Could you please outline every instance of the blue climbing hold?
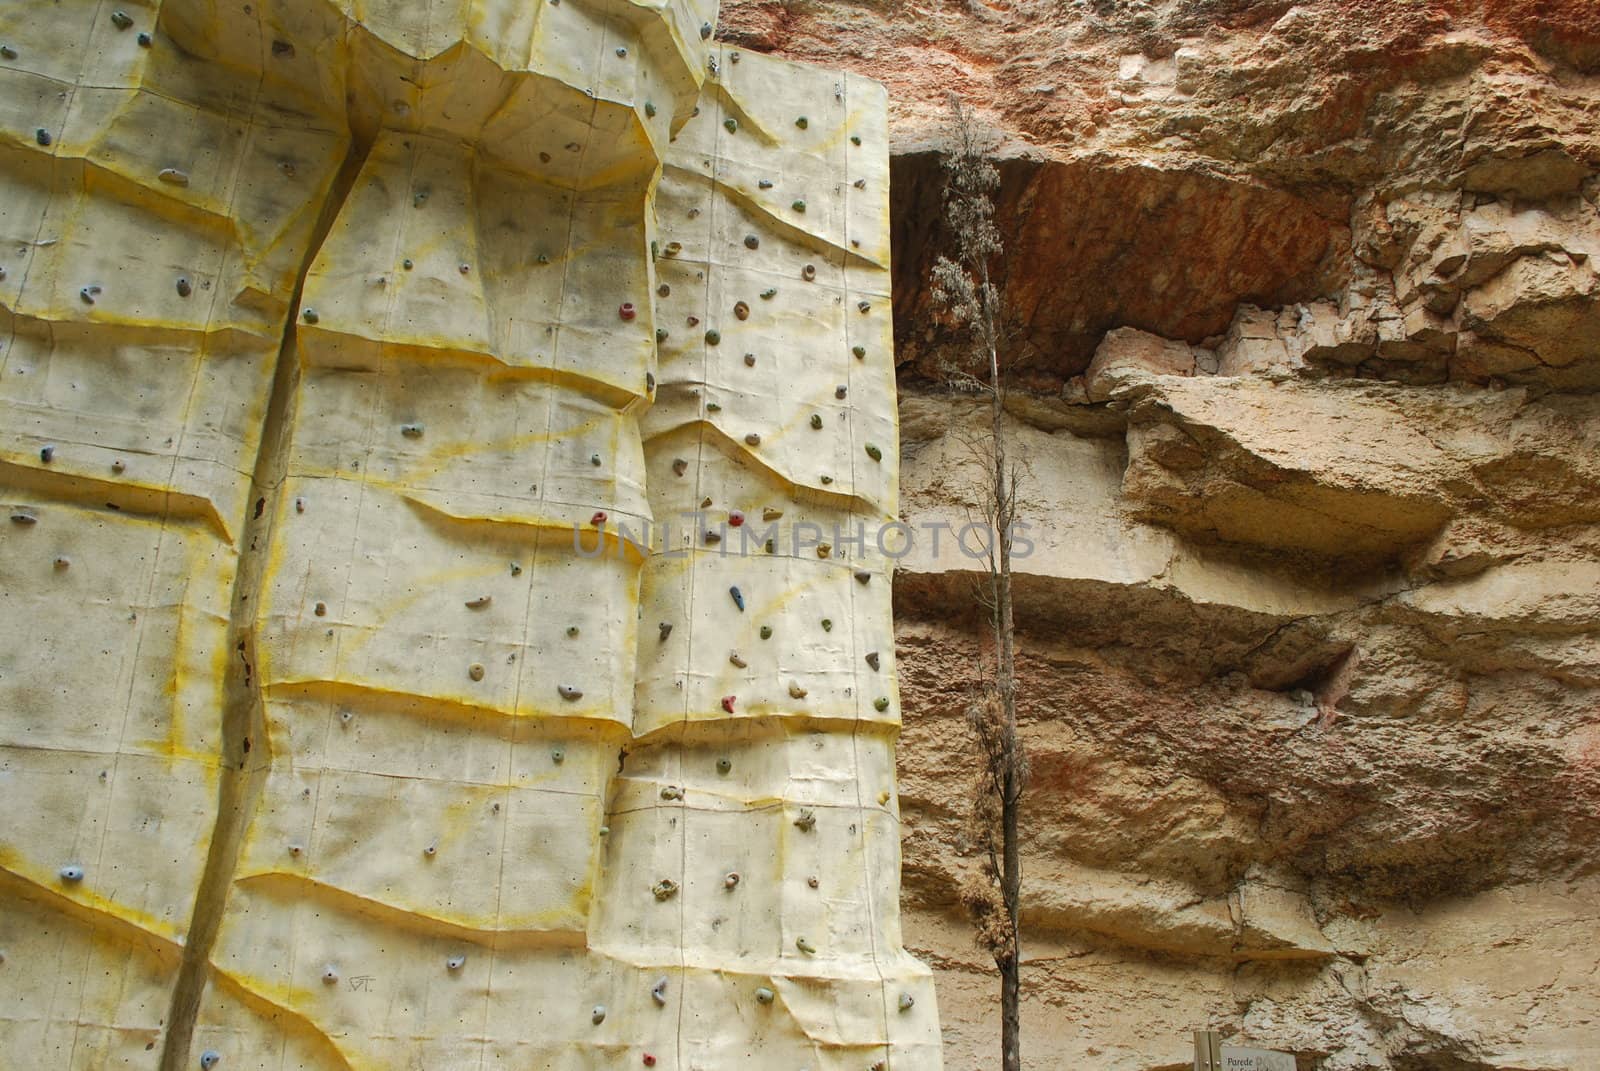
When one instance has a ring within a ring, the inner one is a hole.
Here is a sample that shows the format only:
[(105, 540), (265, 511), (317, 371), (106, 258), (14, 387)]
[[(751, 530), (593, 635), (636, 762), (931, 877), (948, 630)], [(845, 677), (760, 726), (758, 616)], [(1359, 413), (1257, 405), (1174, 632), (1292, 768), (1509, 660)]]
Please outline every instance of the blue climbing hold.
[(742, 612), (745, 610), (745, 604), (743, 596), (737, 585), (729, 588), (730, 595), (738, 609)]

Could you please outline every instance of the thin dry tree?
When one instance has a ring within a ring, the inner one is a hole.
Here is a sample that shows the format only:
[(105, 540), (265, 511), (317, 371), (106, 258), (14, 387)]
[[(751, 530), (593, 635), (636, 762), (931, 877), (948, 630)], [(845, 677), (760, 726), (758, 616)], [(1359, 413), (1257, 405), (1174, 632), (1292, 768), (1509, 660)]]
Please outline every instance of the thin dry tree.
[(974, 365), (987, 362), (987, 378), (952, 363), (946, 372), (951, 384), (987, 397), (989, 429), (965, 440), (985, 481), (978, 507), (987, 533), (984, 558), (988, 573), (979, 586), (979, 600), (988, 612), (993, 644), (984, 679), (977, 683), (967, 715), (982, 765), (971, 817), (972, 835), (986, 855), (983, 877), (965, 886), (961, 895), (975, 926), (979, 943), (993, 956), (1001, 979), (1002, 1071), (1020, 1071), (1020, 892), (1019, 809), (1027, 779), (1026, 753), (1018, 737), (1012, 563), (1022, 469), (1008, 454), (1003, 418), (1006, 388), (1003, 373), (1002, 292), (992, 273), (1005, 254), (993, 216), (999, 176), (969, 109), (956, 94), (948, 95), (952, 129), (944, 158), (944, 212), (954, 256), (940, 256), (932, 269), (932, 297), (951, 321), (966, 332)]

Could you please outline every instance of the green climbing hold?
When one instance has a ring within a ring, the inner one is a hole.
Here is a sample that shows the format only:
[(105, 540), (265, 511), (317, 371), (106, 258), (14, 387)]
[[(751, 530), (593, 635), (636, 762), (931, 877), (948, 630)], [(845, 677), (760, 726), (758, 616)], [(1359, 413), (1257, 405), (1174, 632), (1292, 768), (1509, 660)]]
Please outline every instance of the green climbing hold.
[(865, 451), (869, 457), (875, 461), (882, 461), (882, 452), (880, 448), (874, 444), (868, 443), (865, 447)]
[(705, 340), (708, 344), (717, 345), (721, 340), (720, 332), (714, 329), (710, 329), (705, 334)]
[(778, 291), (774, 288), (770, 288), (761, 292), (760, 297), (765, 300), (769, 300), (775, 296)]
[(795, 126), (800, 129), (806, 129), (808, 126), (808, 119), (804, 116), (796, 118)]
[(729, 133), (735, 133), (738, 127), (737, 119), (730, 117), (725, 119), (723, 124)]
[(860, 146), (862, 142), (860, 137), (855, 135), (850, 136), (850, 140), (853, 145)]
[(644, 105), (644, 111), (647, 118), (653, 118), (657, 114), (657, 110), (655, 106), (652, 102), (646, 101)]
[(887, 710), (889, 706), (889, 699), (886, 697), (879, 697), (874, 700), (874, 708), (879, 712), (883, 712)]
[(773, 631), (770, 625), (762, 625), (759, 631), (760, 639), (766, 640), (771, 638)]
[(813, 429), (820, 430), (823, 426), (823, 417), (819, 414), (813, 414), (810, 418), (810, 425)]
[(825, 632), (831, 632), (833, 625), (832, 619), (825, 618), (821, 620), (821, 626)]
[(802, 213), (806, 211), (806, 201), (798, 199), (793, 202), (791, 206), (794, 211)]
[(866, 350), (864, 346), (858, 345), (852, 348), (853, 355), (858, 359), (864, 359), (866, 354)]

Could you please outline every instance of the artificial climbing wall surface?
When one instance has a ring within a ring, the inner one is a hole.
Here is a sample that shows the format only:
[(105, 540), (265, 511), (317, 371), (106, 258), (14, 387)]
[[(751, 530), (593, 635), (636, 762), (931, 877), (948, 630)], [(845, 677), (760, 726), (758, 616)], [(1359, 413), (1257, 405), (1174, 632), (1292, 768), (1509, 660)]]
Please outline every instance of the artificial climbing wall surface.
[[(889, 330), (885, 101), (878, 85), (715, 47), (708, 4), (437, 2), (63, 3), (0, 7), (0, 264), (7, 332), (1, 349), (0, 786), (12, 817), (0, 845), (0, 1048), (17, 1067), (528, 1068), (938, 1067), (937, 1025), (928, 973), (900, 950), (893, 744), (897, 723), (888, 569), (870, 533), (894, 515), (897, 452)], [(656, 522), (653, 546), (621, 539)]]

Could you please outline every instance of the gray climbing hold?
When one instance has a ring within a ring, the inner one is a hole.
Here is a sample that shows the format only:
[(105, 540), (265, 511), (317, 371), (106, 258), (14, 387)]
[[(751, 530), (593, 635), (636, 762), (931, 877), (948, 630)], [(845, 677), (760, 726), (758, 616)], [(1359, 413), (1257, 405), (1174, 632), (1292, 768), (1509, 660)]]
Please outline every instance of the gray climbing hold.
[(772, 188), (774, 184), (771, 180), (762, 179), (758, 181), (758, 187), (761, 189), (768, 189)]
[(668, 978), (662, 977), (656, 981), (651, 990), (652, 999), (660, 1006), (664, 1006), (667, 1001), (666, 991), (668, 984)]
[(738, 652), (731, 652), (729, 658), (730, 663), (739, 669), (747, 668), (747, 663)]
[(669, 336), (668, 330), (664, 328), (658, 328), (656, 331), (656, 341), (659, 343), (664, 342)]
[(880, 657), (879, 652), (874, 651), (869, 653), (865, 656), (865, 660), (871, 669), (877, 672), (880, 668)]
[(674, 626), (668, 622), (662, 622), (658, 624), (659, 636), (659, 641), (664, 642), (670, 637)]
[(325, 985), (332, 985), (336, 984), (339, 978), (339, 974), (337, 968), (330, 964), (324, 966), (322, 973), (322, 980)]
[(743, 241), (746, 248), (753, 250), (758, 249), (760, 242), (759, 236), (753, 234), (747, 234)]
[(68, 865), (60, 868), (58, 874), (62, 881), (71, 883), (75, 883), (83, 880), (84, 876), (84, 871), (82, 867), (77, 865)]
[(898, 1001), (898, 1007), (901, 1012), (909, 1011), (913, 1007), (915, 1003), (914, 997), (909, 993), (902, 992), (899, 996)]
[(576, 701), (582, 699), (584, 693), (575, 686), (562, 684), (558, 687), (558, 691), (562, 698), (568, 701)]
[(465, 601), (464, 605), (470, 609), (482, 609), (488, 607), (492, 602), (492, 596), (485, 594), (469, 600)]
[(8, 45), (0, 46), (0, 57), (9, 60), (14, 60), (18, 58), (18, 53), (14, 47)]
[(814, 281), (816, 274), (816, 267), (812, 264), (806, 264), (802, 269), (802, 278), (807, 281)]
[(766, 987), (758, 987), (755, 992), (755, 997), (758, 1002), (763, 1005), (771, 1005), (776, 997), (774, 991)]
[(761, 439), (759, 433), (751, 432), (746, 435), (744, 440), (747, 445), (754, 446), (760, 445)]
[(775, 296), (777, 292), (777, 288), (770, 288), (761, 292), (760, 297), (765, 300), (769, 300)]
[(466, 958), (464, 954), (456, 954), (447, 958), (446, 963), (447, 969), (451, 971), (459, 971), (464, 965)]
[(861, 313), (865, 314), (869, 312), (871, 308), (870, 303), (864, 300), (858, 302), (858, 309)]
[(814, 875), (812, 875), (807, 877), (807, 884), (810, 889), (817, 889), (819, 886), (819, 879)]
[(712, 24), (708, 21), (701, 24), (700, 31), (700, 35), (702, 39), (709, 39), (713, 31)]
[(742, 612), (745, 610), (745, 603), (741, 590), (736, 586), (732, 586), (729, 590), (730, 595), (737, 608)]
[(657, 114), (657, 110), (655, 106), (652, 102), (646, 101), (644, 105), (644, 111), (647, 118), (652, 118)]
[(672, 467), (674, 474), (681, 477), (685, 474), (688, 464), (687, 460), (682, 458), (676, 458), (672, 463)]
[(620, 58), (625, 58), (627, 55), (627, 51), (626, 47), (618, 46), (615, 50), (615, 54)]
[(65, 556), (59, 556), (54, 559), (53, 565), (55, 569), (59, 571), (63, 571), (70, 568), (71, 562), (69, 558)]
[(420, 423), (405, 423), (400, 426), (400, 431), (403, 436), (410, 438), (421, 438), (424, 433), (424, 426)]
[(816, 950), (806, 937), (801, 936), (796, 939), (796, 948), (801, 952), (809, 955), (815, 954)]
[(607, 1009), (605, 1005), (601, 1004), (595, 1004), (591, 1012), (591, 1022), (595, 1025), (599, 1025), (605, 1020), (607, 1013)]
[(187, 172), (174, 168), (166, 168), (158, 172), (158, 178), (161, 182), (178, 187), (187, 187), (190, 183), (190, 177)]
[(731, 771), (732, 765), (731, 760), (725, 756), (717, 760), (716, 767), (719, 774), (726, 775)]
[(92, 305), (96, 303), (96, 298), (102, 291), (98, 285), (89, 285), (80, 289), (80, 298), (85, 304)]
[(662, 787), (659, 794), (661, 799), (669, 801), (682, 799), (684, 794), (682, 787), (671, 785), (667, 785)]
[(41, 462), (49, 465), (53, 460), (55, 449), (54, 445), (46, 445), (40, 449), (39, 454)]
[(794, 820), (793, 825), (798, 828), (803, 832), (809, 832), (815, 827), (816, 821), (815, 815), (812, 809), (808, 808), (802, 808), (798, 817)]
[(140, 32), (137, 38), (137, 42), (140, 47), (149, 48), (152, 46), (153, 40), (152, 36), (147, 32)]
[(200, 1066), (203, 1071), (209, 1071), (220, 1063), (222, 1058), (220, 1053), (215, 1050), (208, 1049), (200, 1056)]
[(125, 463), (120, 459), (115, 459), (111, 466), (113, 473), (120, 474), (124, 472), (126, 468)]
[(180, 297), (189, 297), (192, 293), (192, 286), (190, 282), (187, 278), (181, 277), (176, 281), (176, 291)]
[(302, 318), (305, 323), (313, 325), (319, 323), (319, 316), (314, 308), (307, 307), (302, 310)]
[(35, 134), (36, 142), (41, 146), (48, 147), (52, 142), (51, 136), (47, 130), (43, 128), (37, 128)]
[(509, 563), (510, 572), (513, 577), (520, 576), (523, 570), (520, 563), (514, 561)]
[(18, 511), (11, 514), (10, 519), (15, 524), (23, 526), (30, 526), (37, 523), (37, 517), (27, 512)]
[(591, 455), (591, 465), (598, 468), (602, 463), (601, 456), (598, 452)]
[(435, 840), (426, 845), (423, 849), (423, 853), (425, 856), (430, 858), (435, 856), (437, 852), (437, 841)]

